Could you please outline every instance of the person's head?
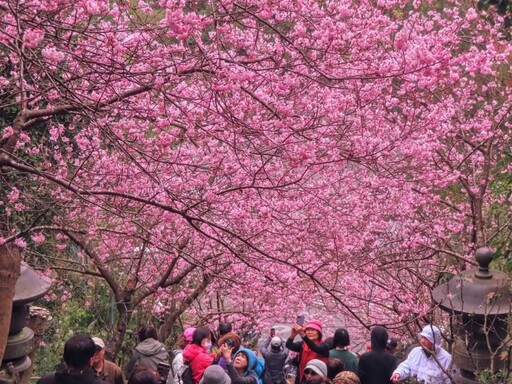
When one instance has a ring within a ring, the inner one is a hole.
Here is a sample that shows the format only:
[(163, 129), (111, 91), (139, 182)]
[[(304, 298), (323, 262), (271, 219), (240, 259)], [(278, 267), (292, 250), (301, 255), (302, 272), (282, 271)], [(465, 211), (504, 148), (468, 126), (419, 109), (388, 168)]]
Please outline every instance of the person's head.
[(249, 363), (248, 359), (248, 355), (244, 352), (239, 352), (241, 353), (237, 353), (235, 358), (233, 362), (233, 365), (236, 369), (245, 371), (247, 368)]
[(332, 343), (334, 348), (338, 347), (340, 348), (344, 348), (350, 345), (350, 339), (349, 334), (347, 330), (343, 328), (337, 328), (335, 332), (333, 338), (333, 343)]
[(217, 342), (217, 344), (219, 347), (225, 344), (230, 348), (234, 348), (232, 350), (233, 355), (237, 352), (241, 345), (241, 340), (239, 336), (235, 333), (233, 332), (229, 332), (221, 337)]
[(282, 344), (283, 342), (281, 338), (277, 336), (273, 336), (270, 342), (271, 350), (273, 352), (280, 352), (282, 348)]
[(304, 376), (306, 380), (316, 376), (327, 377), (327, 365), (322, 361), (318, 359), (311, 359), (306, 365), (304, 369)]
[(386, 351), (391, 354), (394, 354), (396, 351), (398, 344), (398, 343), (395, 339), (389, 338), (386, 345)]
[(333, 384), (360, 384), (360, 380), (358, 376), (354, 372), (348, 371), (343, 371), (338, 374), (332, 381)]
[(429, 351), (434, 351), (436, 347), (440, 347), (442, 343), (442, 339), (441, 332), (436, 326), (430, 325), (426, 325), (422, 330), (420, 334), (420, 342), (421, 346)]
[(316, 320), (312, 320), (306, 324), (305, 328), (306, 336), (313, 341), (320, 341), (322, 338), (322, 326), (320, 321)]
[(336, 358), (329, 358), (327, 365), (327, 377), (331, 380), (333, 380), (336, 375), (344, 370), (344, 361), (340, 359)]
[(230, 332), (232, 332), (232, 327), (231, 323), (225, 322), (219, 324), (218, 331), (219, 335), (222, 336)]
[(193, 338), (193, 335), (196, 329), (197, 328), (191, 327), (185, 329), (182, 335), (180, 335), (178, 342), (179, 346), (183, 349), (187, 345), (191, 343)]
[(92, 339), (95, 345), (95, 353), (92, 360), (93, 364), (101, 361), (104, 359), (105, 351), (105, 344), (101, 338), (97, 337), (93, 337)]
[(251, 350), (246, 348), (241, 348), (233, 355), (233, 365), (237, 370), (241, 372), (246, 371), (250, 371), (255, 369), (257, 364), (257, 357), (255, 353)]
[(157, 332), (155, 328), (150, 326), (143, 326), (139, 329), (138, 333), (138, 337), (140, 342), (141, 342), (147, 339), (152, 338), (156, 340), (158, 340), (158, 336)]
[(231, 380), (230, 378), (221, 366), (217, 365), (211, 365), (207, 367), (199, 383), (200, 384), (231, 384)]
[(205, 349), (209, 349), (211, 346), (211, 334), (210, 330), (206, 327), (198, 327), (194, 332), (192, 338), (192, 342), (190, 343), (200, 346), (204, 347)]
[(128, 382), (128, 384), (157, 384), (159, 383), (159, 379), (157, 373), (151, 370), (143, 368), (137, 368), (130, 376)]
[(275, 328), (270, 328), (270, 337), (274, 337), (276, 335), (276, 331)]
[(66, 364), (70, 369), (74, 369), (81, 370), (90, 366), (91, 362), (96, 350), (95, 344), (91, 337), (85, 334), (79, 333), (69, 338), (65, 344), (64, 349), (63, 357)]
[(380, 326), (376, 326), (372, 328), (371, 335), (371, 347), (372, 351), (385, 351), (386, 344), (389, 337), (388, 338), (388, 333), (386, 329), (384, 327)]

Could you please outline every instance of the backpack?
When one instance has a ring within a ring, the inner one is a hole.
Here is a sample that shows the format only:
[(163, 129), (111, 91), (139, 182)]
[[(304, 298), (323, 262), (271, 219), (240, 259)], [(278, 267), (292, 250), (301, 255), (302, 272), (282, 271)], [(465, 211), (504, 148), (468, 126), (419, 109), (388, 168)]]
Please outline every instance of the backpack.
[(178, 383), (176, 384), (194, 384), (191, 367), (187, 365), (185, 365), (183, 370), (178, 374)]
[[(181, 364), (178, 366), (177, 371), (179, 372), (173, 372), (172, 376), (176, 376), (177, 380), (175, 383), (174, 383), (174, 379), (172, 384), (190, 384), (194, 384), (191, 367), (183, 362), (183, 356), (182, 352), (178, 352), (176, 355), (175, 360), (181, 355)], [(169, 382), (166, 384), (170, 384)]]

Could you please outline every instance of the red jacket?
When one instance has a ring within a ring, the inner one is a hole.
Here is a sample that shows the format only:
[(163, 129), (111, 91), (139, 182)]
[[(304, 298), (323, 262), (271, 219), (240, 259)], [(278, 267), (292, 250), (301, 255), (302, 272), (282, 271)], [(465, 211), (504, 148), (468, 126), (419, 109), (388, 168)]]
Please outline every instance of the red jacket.
[(204, 348), (195, 344), (190, 344), (185, 347), (183, 353), (184, 363), (189, 365), (195, 384), (198, 384), (204, 373), (207, 367), (211, 365), (214, 359), (211, 355), (206, 352)]
[(329, 358), (330, 343), (322, 342), (320, 340), (314, 341), (305, 336), (302, 341), (295, 342), (289, 338), (286, 342), (286, 347), (290, 350), (295, 352), (299, 352), (299, 359), (298, 374), (296, 377), (296, 383), (302, 383), (304, 376), (304, 372), (305, 367), (310, 360), (315, 359), (319, 359), (326, 363), (328, 362)]

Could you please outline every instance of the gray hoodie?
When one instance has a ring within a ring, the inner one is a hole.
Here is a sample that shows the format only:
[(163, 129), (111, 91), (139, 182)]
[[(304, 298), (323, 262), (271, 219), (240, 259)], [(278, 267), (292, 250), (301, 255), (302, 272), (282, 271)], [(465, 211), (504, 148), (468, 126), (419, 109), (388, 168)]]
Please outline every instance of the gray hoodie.
[(129, 378), (130, 375), (136, 368), (143, 367), (157, 372), (158, 363), (164, 363), (169, 364), (169, 358), (168, 353), (164, 344), (152, 338), (148, 338), (137, 345), (125, 370), (126, 377)]

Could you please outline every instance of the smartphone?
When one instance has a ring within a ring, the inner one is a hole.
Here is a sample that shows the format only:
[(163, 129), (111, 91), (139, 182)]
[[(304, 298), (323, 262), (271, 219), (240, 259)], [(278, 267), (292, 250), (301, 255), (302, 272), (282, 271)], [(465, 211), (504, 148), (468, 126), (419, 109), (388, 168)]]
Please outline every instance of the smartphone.
[(301, 326), (305, 325), (304, 324), (305, 317), (304, 314), (300, 314), (302, 315), (297, 315), (296, 320), (296, 324), (300, 325)]
[(230, 339), (228, 339), (225, 341), (225, 345), (230, 348), (232, 348), (234, 344), (232, 340)]

